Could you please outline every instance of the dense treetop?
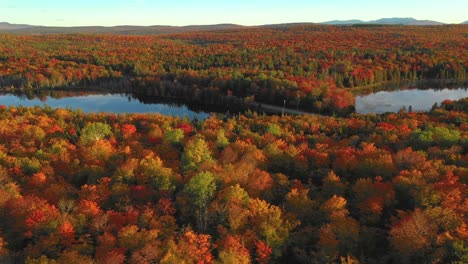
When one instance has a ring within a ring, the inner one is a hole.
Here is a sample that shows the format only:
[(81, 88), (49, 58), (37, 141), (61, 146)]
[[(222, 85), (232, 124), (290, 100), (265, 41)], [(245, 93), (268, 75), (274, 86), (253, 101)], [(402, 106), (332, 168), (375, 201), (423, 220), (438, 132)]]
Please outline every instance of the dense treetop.
[(233, 117), (213, 116), (203, 121), (190, 121), (186, 119), (156, 115), (142, 115), (84, 114), (79, 111), (44, 108), (0, 107), (0, 260), (33, 263), (255, 263), (281, 262), (316, 263), (336, 262), (347, 263), (466, 263), (468, 259), (466, 244), (468, 237), (466, 217), (468, 211), (467, 166), (468, 131), (467, 100), (448, 102), (428, 113), (405, 113), (378, 115), (355, 115), (345, 118), (314, 116), (268, 116), (249, 114)]
[[(447, 100), (427, 113), (404, 112), (370, 115), (350, 114), (343, 118), (315, 115), (293, 116), (265, 116), (249, 112), (233, 116), (214, 115), (203, 121), (149, 114), (85, 114), (81, 111), (48, 108), (0, 107), (0, 262), (37, 263), (269, 263), (273, 262), (326, 263), (467, 263), (468, 163), (468, 101), (464, 99), (457, 102)], [(280, 104), (321, 111), (345, 111), (353, 105), (353, 88), (406, 79), (466, 79), (468, 67), (467, 26), (407, 27), (342, 27), (298, 25), (294, 26), (201, 32), (156, 36), (73, 35), (24, 36), (4, 34), (0, 38), (0, 89), (6, 91), (57, 89), (88, 89), (99, 88), (138, 92), (145, 95), (191, 100), (195, 102), (225, 103), (225, 98), (244, 98), (250, 101)]]
[(255, 28), (200, 32), (158, 36), (70, 35), (22, 36), (2, 34), (0, 42), (0, 86), (4, 89), (11, 87), (15, 89), (70, 88), (99, 86), (109, 88), (146, 90), (153, 87), (159, 96), (179, 96), (190, 93), (189, 98), (200, 98), (205, 101), (217, 101), (207, 97), (214, 95), (223, 96), (229, 93), (242, 97), (253, 97), (256, 101), (281, 104), (285, 98), (290, 106), (299, 106), (308, 110), (343, 109), (353, 104), (353, 98), (348, 88), (379, 84), (389, 81), (421, 79), (467, 79), (468, 55), (467, 27), (462, 25), (417, 27), (400, 26), (371, 27), (299, 25), (267, 28)]

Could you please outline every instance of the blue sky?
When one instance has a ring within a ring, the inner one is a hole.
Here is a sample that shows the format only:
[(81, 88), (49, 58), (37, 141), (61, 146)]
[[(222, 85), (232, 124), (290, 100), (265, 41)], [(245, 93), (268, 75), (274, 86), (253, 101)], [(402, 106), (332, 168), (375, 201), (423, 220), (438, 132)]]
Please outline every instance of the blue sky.
[(0, 0), (0, 22), (19, 23), (52, 26), (75, 26), (98, 25), (106, 26), (123, 25), (182, 25), (232, 23), (247, 25), (253, 25), (294, 22), (321, 22), (331, 20), (357, 19), (370, 20), (386, 17), (413, 17), (419, 19), (435, 20), (448, 23), (459, 23), (468, 20), (468, 0), (300, 0), (239, 0), (227, 1), (203, 0), (194, 1), (184, 0), (175, 1), (147, 0)]

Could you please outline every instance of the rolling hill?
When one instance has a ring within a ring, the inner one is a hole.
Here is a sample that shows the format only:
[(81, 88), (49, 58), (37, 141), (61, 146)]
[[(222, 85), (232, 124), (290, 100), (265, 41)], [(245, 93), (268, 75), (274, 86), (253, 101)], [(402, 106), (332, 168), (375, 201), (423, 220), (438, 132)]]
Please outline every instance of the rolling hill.
[(396, 18), (382, 18), (377, 20), (365, 21), (355, 19), (351, 20), (337, 20), (329, 21), (321, 23), (321, 24), (332, 25), (340, 25), (363, 24), (369, 24), (392, 25), (441, 25), (445, 24), (440, 22), (429, 20), (419, 20), (412, 18), (398, 18), (394, 17)]
[(159, 25), (155, 26), (127, 26), (129, 25), (111, 27), (97, 26), (67, 27), (50, 27), (26, 25), (18, 25), (6, 23), (0, 23), (0, 31), (18, 34), (76, 34), (80, 33), (93, 34), (115, 34), (134, 35), (157, 34), (167, 34), (180, 33), (194, 31), (208, 31), (217, 30), (236, 29), (243, 28), (243, 26), (232, 24), (199, 25), (181, 26), (183, 27)]
[(5, 22), (0, 22), (0, 29), (1, 31), (8, 30), (18, 30), (20, 29), (31, 28), (35, 26), (20, 24), (12, 24)]
[[(33, 34), (110, 34), (133, 35), (169, 34), (197, 31), (227, 30), (244, 28), (249, 26), (230, 24), (198, 25), (180, 26), (156, 25), (152, 26), (136, 26), (126, 25), (109, 27), (101, 26), (56, 27), (40, 26), (21, 24), (13, 24), (5, 22), (0, 22), (0, 32), (3, 32), (28, 35)], [(444, 25), (444, 23), (430, 20), (419, 20), (412, 18), (383, 18), (378, 20), (366, 21), (356, 19), (348, 20), (336, 20), (318, 23), (324, 25), (372, 25), (376, 24), (381, 25), (410, 25), (414, 26), (435, 25)], [(258, 27), (288, 27), (296, 25), (309, 24), (315, 24), (308, 22), (303, 23), (295, 23), (273, 24), (257, 26)], [(466, 21), (460, 24), (468, 24), (468, 21)]]

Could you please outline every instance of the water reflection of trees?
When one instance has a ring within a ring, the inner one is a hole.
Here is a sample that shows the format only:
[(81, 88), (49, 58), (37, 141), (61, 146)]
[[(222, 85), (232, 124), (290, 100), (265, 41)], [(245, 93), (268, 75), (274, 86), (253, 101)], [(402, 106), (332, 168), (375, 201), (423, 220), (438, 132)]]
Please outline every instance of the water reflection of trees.
[(204, 101), (202, 97), (192, 97), (190, 101), (185, 98), (177, 97), (173, 96), (169, 97), (156, 96), (151, 87), (145, 90), (138, 90), (137, 92), (107, 91), (83, 90), (36, 90), (16, 91), (3, 94), (6, 95), (13, 95), (22, 100), (35, 100), (37, 99), (46, 104), (48, 99), (55, 99), (57, 100), (66, 98), (94, 96), (98, 95), (105, 96), (121, 96), (129, 101), (136, 101), (142, 104), (148, 105), (155, 104), (163, 104), (171, 107), (178, 108), (185, 106), (190, 110), (198, 113), (203, 112), (210, 113), (208, 112), (224, 113), (228, 112), (233, 113), (240, 112), (246, 109), (244, 103), (238, 98), (230, 97), (221, 98), (213, 103)]
[(414, 89), (425, 90), (429, 90), (431, 89), (435, 91), (440, 91), (446, 89), (463, 89), (468, 90), (468, 80), (463, 81), (453, 80), (438, 80), (434, 79), (432, 80), (420, 80), (400, 82), (391, 82), (377, 86), (376, 86), (369, 90), (365, 90), (364, 95), (382, 91), (390, 91), (409, 90)]
[(81, 97), (95, 95), (101, 95), (110, 94), (107, 92), (82, 90), (84, 91), (66, 90), (27, 90), (23, 91), (14, 91), (3, 94), (13, 95), (23, 100), (33, 100), (38, 99), (45, 102), (49, 99), (47, 98), (59, 99), (73, 97)]
[[(179, 83), (167, 82), (162, 82), (157, 85), (133, 88), (117, 89), (86, 89), (75, 87), (72, 89), (57, 90), (59, 89), (13, 91), (6, 93), (15, 96), (23, 100), (33, 100), (37, 99), (46, 104), (48, 99), (59, 99), (75, 97), (83, 97), (100, 95), (103, 96), (110, 95), (114, 96), (119, 95), (125, 98), (129, 101), (136, 101), (142, 104), (150, 105), (153, 104), (163, 104), (171, 107), (178, 108), (185, 106), (190, 110), (198, 113), (203, 112), (208, 113), (212, 112), (221, 113), (238, 113), (248, 109), (262, 112), (262, 108), (256, 109), (255, 106), (249, 105), (241, 98), (227, 95), (222, 95), (215, 89), (206, 88), (202, 89), (190, 89), (186, 86)], [(421, 80), (417, 81), (400, 83), (390, 83), (374, 88), (369, 94), (381, 91), (394, 91), (415, 89), (441, 91), (445, 89), (468, 89), (468, 80), (463, 82), (448, 80), (443, 81), (439, 80)]]

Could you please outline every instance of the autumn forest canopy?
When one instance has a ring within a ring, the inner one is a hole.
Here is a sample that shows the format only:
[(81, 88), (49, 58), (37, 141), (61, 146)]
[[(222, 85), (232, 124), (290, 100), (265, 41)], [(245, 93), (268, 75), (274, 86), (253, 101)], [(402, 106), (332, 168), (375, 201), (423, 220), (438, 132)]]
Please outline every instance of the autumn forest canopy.
[(350, 26), (285, 25), (273, 27), (237, 29), (154, 36), (75, 35), (42, 35), (36, 36), (2, 35), (0, 42), (0, 86), (5, 90), (71, 89), (90, 88), (137, 91), (144, 94), (184, 99), (188, 101), (208, 104), (225, 103), (227, 94), (260, 102), (281, 105), (285, 99), (289, 107), (298, 107), (308, 111), (321, 112), (333, 112), (348, 109), (354, 105), (354, 98), (351, 92), (357, 88), (405, 80), (428, 79), (447, 79), (466, 80), (468, 68), (468, 47), (466, 26), (462, 25), (415, 27), (411, 26), (386, 26), (382, 27)]
[(250, 111), (236, 114), (213, 114), (205, 120), (150, 114), (91, 113), (46, 107), (0, 107), (0, 263), (9, 263), (349, 263), (468, 263), (468, 98), (457, 101), (446, 100), (428, 112), (405, 112), (361, 115), (352, 112), (355, 91), (394, 81), (432, 79), (466, 81), (468, 68), (468, 28), (464, 26), (359, 26), (294, 25), (281, 27), (239, 29), (154, 36), (76, 35), (0, 35), (0, 90), (4, 92), (64, 91), (81, 90), (131, 91), (142, 95), (181, 99), (191, 103), (220, 104), (245, 101), (281, 105), (287, 99), (287, 106), (329, 115), (266, 115)]
[(250, 263), (282, 262), (287, 259), (296, 262), (364, 261), (368, 263), (441, 261), (462, 264), (467, 258), (466, 243), (468, 233), (466, 223), (467, 203), (467, 100), (446, 103), (428, 113), (406, 113), (379, 115), (357, 115), (347, 118), (308, 116), (273, 116), (243, 115), (234, 118), (212, 117), (202, 122), (159, 115), (136, 115), (88, 114), (59, 109), (11, 107), (0, 109), (0, 246), (1, 256), (7, 259), (16, 257), (34, 263), (47, 260), (63, 263), (78, 259), (80, 263), (155, 263)]

